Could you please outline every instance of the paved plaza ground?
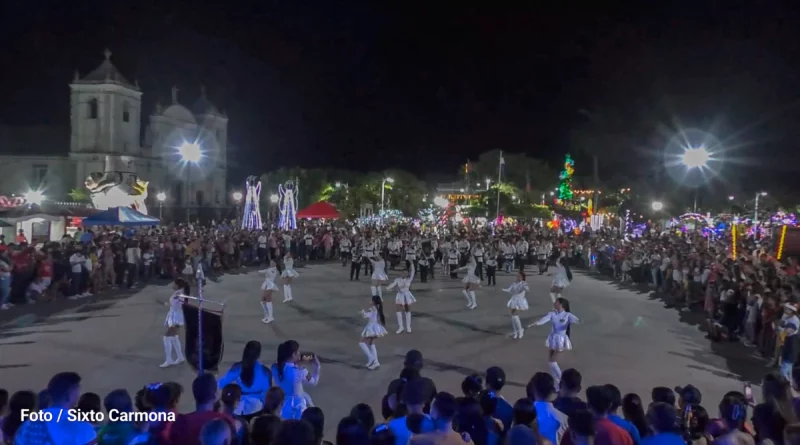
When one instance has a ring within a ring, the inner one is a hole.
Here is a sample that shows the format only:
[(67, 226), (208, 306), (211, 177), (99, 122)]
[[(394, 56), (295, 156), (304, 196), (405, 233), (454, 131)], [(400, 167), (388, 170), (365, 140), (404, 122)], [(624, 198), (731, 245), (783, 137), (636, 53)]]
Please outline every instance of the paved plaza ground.
[[(365, 321), (358, 312), (369, 306), (369, 281), (349, 282), (345, 268), (333, 263), (305, 266), (293, 286), (294, 302), (285, 305), (277, 295), (274, 312), (276, 321), (265, 326), (259, 300), (262, 277), (255, 271), (224, 276), (206, 286), (206, 298), (225, 301), (225, 352), (221, 371), (239, 359), (245, 343), (253, 339), (263, 342), (263, 362), (273, 363), (277, 344), (290, 338), (299, 341), (302, 350), (317, 352), (323, 361), (319, 386), (308, 390), (316, 404), (329, 416), (328, 430), (357, 402), (367, 402), (377, 410), (389, 381), (399, 375), (406, 350), (421, 349), (426, 360), (424, 374), (434, 379), (439, 389), (459, 394), (462, 378), (496, 364), (507, 373), (506, 398), (514, 400), (524, 395), (524, 385), (535, 372), (548, 370), (544, 341), (550, 325), (528, 329), (521, 341), (509, 338), (511, 327), (506, 307), (508, 295), (500, 290), (510, 284), (514, 275), (499, 274), (497, 287), (483, 287), (477, 291), (478, 309), (469, 311), (461, 291), (462, 282), (440, 277), (427, 283), (414, 282), (413, 333), (397, 335), (393, 304), (386, 304), (387, 329), (391, 333), (376, 342), (382, 367), (374, 372), (364, 368), (365, 358), (357, 344)], [(674, 310), (645, 292), (620, 288), (615, 284), (576, 272), (572, 285), (564, 292), (582, 323), (571, 330), (575, 350), (560, 358), (561, 369), (575, 367), (584, 375), (584, 385), (614, 383), (624, 392), (637, 392), (647, 401), (651, 387), (683, 385), (690, 382), (702, 389), (704, 403), (712, 412), (724, 392), (742, 388), (742, 380), (757, 382), (766, 368), (750, 352), (738, 344), (710, 344), (698, 327), (698, 315)], [(84, 390), (103, 394), (122, 386), (134, 392), (147, 383), (174, 380), (189, 388), (194, 374), (187, 365), (162, 369), (157, 366), (164, 360), (161, 337), (170, 289), (165, 285), (151, 285), (137, 292), (83, 303), (73, 302), (51, 314), (42, 316), (44, 308), (33, 308), (37, 314), (7, 311), (0, 320), (0, 386), (11, 390), (44, 388), (51, 374), (65, 370), (77, 371), (84, 377)], [(550, 276), (528, 275), (530, 311), (523, 313), (523, 325), (530, 324), (550, 310)], [(191, 394), (184, 395), (182, 408), (191, 409)], [(394, 293), (383, 291), (387, 303), (393, 303)]]

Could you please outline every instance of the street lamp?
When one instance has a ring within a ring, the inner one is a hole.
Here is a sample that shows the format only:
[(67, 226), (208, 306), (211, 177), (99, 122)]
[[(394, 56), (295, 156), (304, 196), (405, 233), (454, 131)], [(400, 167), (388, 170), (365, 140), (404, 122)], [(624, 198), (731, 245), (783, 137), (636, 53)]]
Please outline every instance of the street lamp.
[(654, 201), (651, 206), (653, 211), (658, 212), (664, 209), (664, 205), (662, 202), (658, 201)]
[(488, 191), (490, 187), (491, 181), (490, 177), (485, 179), (486, 186), (486, 190)]
[(277, 204), (279, 200), (279, 196), (276, 194), (272, 194), (270, 197), (270, 202), (273, 204)]
[(279, 200), (279, 196), (277, 194), (274, 194), (270, 195), (269, 200), (271, 204), (269, 207), (268, 215), (268, 219), (270, 222), (270, 224), (272, 224), (273, 218), (271, 212), (272, 214), (272, 208), (278, 204)]
[(728, 197), (729, 201), (732, 201), (736, 198), (732, 195), (729, 195)]
[[(189, 164), (197, 164), (203, 159), (203, 154), (200, 145), (195, 142), (189, 142), (185, 141), (177, 148), (182, 162)], [(190, 177), (191, 173), (191, 165), (189, 165), (187, 171), (187, 202), (186, 213), (187, 223), (191, 222), (190, 221), (191, 186), (192, 184)]]
[(681, 157), (681, 163), (689, 169), (698, 168), (703, 169), (707, 166), (710, 159), (710, 155), (708, 151), (703, 145), (699, 147), (690, 147), (685, 149)]
[(235, 192), (234, 192), (232, 196), (235, 202), (236, 206), (236, 218), (237, 224), (240, 220), (240, 216), (241, 210), (240, 206), (243, 195), (241, 192), (237, 191)]
[(449, 202), (447, 199), (440, 196), (438, 196), (433, 199), (434, 204), (442, 208), (446, 208), (448, 206)]
[(381, 213), (385, 212), (384, 211), (384, 205), (385, 191), (386, 183), (394, 183), (394, 179), (389, 177), (383, 179), (381, 189)]
[(22, 196), (25, 198), (27, 204), (32, 205), (41, 205), (45, 199), (45, 196), (42, 191), (38, 190), (30, 190)]
[(163, 192), (159, 192), (156, 196), (156, 198), (159, 204), (159, 219), (163, 219), (163, 203), (165, 202), (166, 198), (166, 194)]

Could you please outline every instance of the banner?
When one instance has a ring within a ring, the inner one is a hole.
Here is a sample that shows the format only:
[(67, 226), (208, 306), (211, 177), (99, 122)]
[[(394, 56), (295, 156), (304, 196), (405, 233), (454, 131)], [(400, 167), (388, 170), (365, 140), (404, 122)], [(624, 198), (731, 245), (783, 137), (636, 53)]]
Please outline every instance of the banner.
[[(203, 343), (203, 367), (205, 371), (209, 371), (216, 372), (224, 351), (224, 346), (222, 332), (222, 313), (203, 309), (202, 313)], [(185, 320), (185, 353), (187, 361), (194, 370), (198, 372), (198, 307), (188, 304), (183, 304), (183, 312)]]

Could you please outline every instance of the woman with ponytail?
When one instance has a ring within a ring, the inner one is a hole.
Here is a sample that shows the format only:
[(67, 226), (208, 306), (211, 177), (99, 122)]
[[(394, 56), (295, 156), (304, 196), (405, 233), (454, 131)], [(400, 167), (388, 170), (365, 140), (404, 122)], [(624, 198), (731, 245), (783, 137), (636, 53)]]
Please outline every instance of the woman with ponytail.
[(571, 313), (569, 309), (569, 301), (564, 298), (557, 298), (554, 304), (554, 310), (549, 313), (533, 324), (537, 326), (545, 324), (549, 322), (552, 323), (552, 329), (547, 339), (545, 344), (548, 349), (548, 355), (551, 372), (556, 382), (557, 388), (561, 375), (561, 371), (557, 361), (558, 355), (562, 352), (571, 350), (572, 346), (570, 338), (570, 325), (580, 323), (580, 319)]
[(362, 331), (359, 346), (367, 357), (368, 361), (366, 367), (371, 370), (377, 369), (380, 365), (375, 344), (375, 339), (386, 335), (387, 331), (384, 326), (386, 322), (383, 307), (383, 302), (381, 296), (375, 295), (372, 298), (372, 306), (368, 309), (360, 312), (364, 318), (368, 318), (368, 323)]
[(241, 389), (240, 404), (235, 414), (244, 416), (248, 419), (261, 411), (267, 392), (272, 385), (272, 374), (269, 368), (265, 366), (259, 361), (261, 352), (261, 343), (257, 341), (250, 341), (245, 345), (241, 361), (234, 364), (226, 374), (219, 379), (218, 385), (221, 389), (230, 384), (237, 384)]
[[(308, 407), (314, 406), (310, 397), (304, 390), (304, 384), (316, 386), (319, 380), (320, 363), (317, 356), (313, 355), (310, 362), (301, 362), (298, 342), (289, 340), (279, 345), (276, 362), (271, 369), (275, 385), (280, 387), (284, 391), (285, 399), (280, 414), (281, 419), (300, 419), (303, 411)], [(308, 363), (314, 368), (310, 371), (302, 366), (303, 363)]]

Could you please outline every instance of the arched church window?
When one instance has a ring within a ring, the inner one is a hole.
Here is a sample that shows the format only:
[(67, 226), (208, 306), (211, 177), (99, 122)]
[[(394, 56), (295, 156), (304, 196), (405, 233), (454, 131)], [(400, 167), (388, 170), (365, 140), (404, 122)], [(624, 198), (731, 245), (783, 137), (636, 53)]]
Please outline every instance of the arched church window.
[(89, 119), (97, 119), (98, 117), (98, 100), (94, 98), (93, 98), (88, 101), (88, 115)]
[(130, 107), (129, 105), (126, 101), (123, 105), (122, 114), (122, 118), (123, 122), (127, 122), (126, 123), (130, 121)]

